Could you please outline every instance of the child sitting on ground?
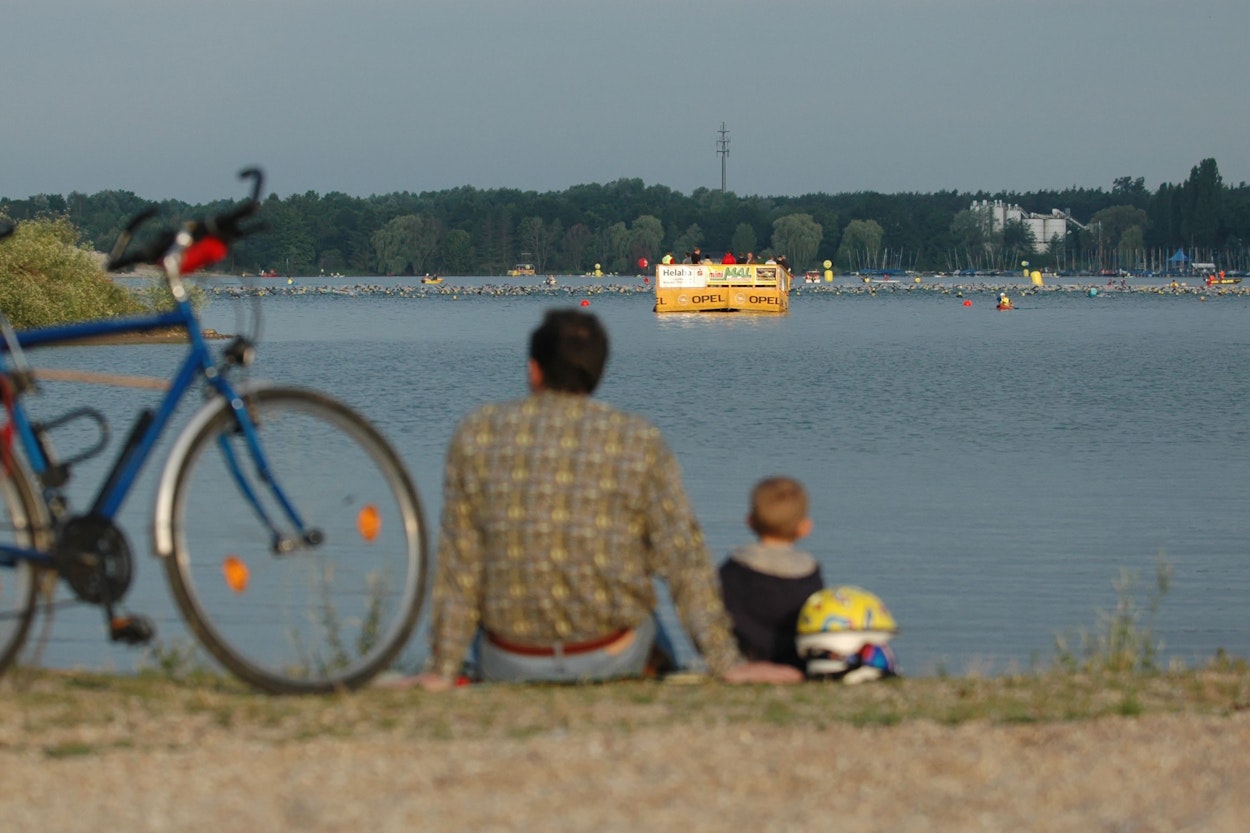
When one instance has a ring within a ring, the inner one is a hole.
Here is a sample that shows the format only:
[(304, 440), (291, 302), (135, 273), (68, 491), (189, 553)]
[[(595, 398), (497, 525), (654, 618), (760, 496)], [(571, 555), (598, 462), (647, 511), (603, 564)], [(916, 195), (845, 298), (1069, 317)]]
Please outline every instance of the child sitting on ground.
[(798, 614), (805, 601), (824, 586), (820, 568), (812, 556), (795, 548), (795, 543), (810, 533), (813, 524), (808, 515), (806, 492), (801, 484), (792, 478), (776, 476), (761, 480), (752, 490), (750, 512), (746, 520), (759, 541), (735, 550), (721, 565), (719, 571), (725, 606), (731, 618), (739, 649), (747, 659), (787, 664), (803, 669), (805, 664), (798, 656), (795, 641)]

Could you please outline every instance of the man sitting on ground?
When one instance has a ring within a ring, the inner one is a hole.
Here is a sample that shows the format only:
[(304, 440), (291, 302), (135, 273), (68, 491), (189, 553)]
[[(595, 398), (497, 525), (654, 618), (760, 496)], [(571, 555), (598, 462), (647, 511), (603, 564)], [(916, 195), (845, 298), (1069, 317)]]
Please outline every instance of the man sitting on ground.
[(528, 366), (529, 395), (517, 401), (486, 405), (464, 419), (453, 435), (446, 461), (441, 531), (433, 600), (431, 666), (412, 681), (430, 691), (450, 688), (475, 637), (481, 676), (488, 681), (575, 681), (642, 676), (658, 632), (652, 577), (666, 580), (680, 617), (713, 674), (728, 682), (799, 682), (803, 676), (794, 668), (765, 662), (747, 662), (738, 652), (721, 598), (714, 566), (683, 488), (678, 463), (655, 426), (591, 398), (608, 358), (608, 337), (594, 314), (553, 310), (531, 335)]

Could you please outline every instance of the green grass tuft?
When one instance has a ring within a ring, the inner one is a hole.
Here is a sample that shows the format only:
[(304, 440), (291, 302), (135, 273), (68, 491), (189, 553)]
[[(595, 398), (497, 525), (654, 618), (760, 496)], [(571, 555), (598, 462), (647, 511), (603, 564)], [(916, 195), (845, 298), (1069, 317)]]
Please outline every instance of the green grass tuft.
[(1056, 661), (1061, 669), (1074, 672), (1099, 673), (1156, 673), (1161, 670), (1158, 663), (1164, 644), (1155, 635), (1154, 620), (1170, 586), (1173, 569), (1161, 552), (1156, 565), (1154, 587), (1144, 608), (1136, 600), (1139, 578), (1136, 571), (1123, 569), (1112, 584), (1116, 594), (1116, 605), (1113, 611), (1097, 611), (1097, 622), (1093, 630), (1080, 629), (1075, 636), (1059, 634), (1055, 637)]

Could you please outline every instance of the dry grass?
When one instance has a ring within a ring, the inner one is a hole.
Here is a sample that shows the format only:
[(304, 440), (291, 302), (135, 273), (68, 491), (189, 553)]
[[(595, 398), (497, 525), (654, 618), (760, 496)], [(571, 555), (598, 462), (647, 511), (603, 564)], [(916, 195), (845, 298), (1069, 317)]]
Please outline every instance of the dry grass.
[(519, 739), (537, 735), (621, 732), (681, 727), (713, 731), (730, 726), (789, 727), (888, 726), (921, 720), (951, 726), (977, 721), (1006, 725), (1090, 720), (1103, 717), (1172, 714), (1224, 716), (1250, 708), (1250, 671), (1244, 663), (1224, 663), (1204, 670), (1145, 675), (1091, 675), (1060, 672), (988, 678), (904, 679), (852, 687), (817, 682), (795, 687), (734, 687), (704, 681), (686, 685), (644, 681), (582, 686), (475, 686), (440, 695), (377, 689), (326, 697), (272, 697), (255, 693), (230, 679), (208, 675), (178, 682), (158, 675), (116, 676), (95, 673), (22, 670), (10, 673), (0, 692), (0, 751), (43, 751), (50, 756), (80, 755), (117, 748), (174, 749), (190, 747), (209, 734), (235, 734), (278, 745), (318, 738), (392, 736), (432, 742)]
[(254, 694), (228, 678), (18, 672), (0, 687), (0, 766), (11, 781), (0, 806), (9, 829), (94, 833), (101, 830), (239, 833), (268, 830), (351, 833), (362, 830), (639, 831), (807, 830), (830, 826), (869, 833), (907, 831), (1192, 831), (1242, 833), (1250, 813), (1250, 781), (1243, 752), (1250, 741), (1250, 673), (1242, 662), (1198, 671), (1128, 675), (1056, 673), (1012, 677), (907, 679), (848, 688), (826, 683), (783, 688), (641, 682), (576, 687), (476, 686), (438, 695), (377, 689), (337, 696), (277, 698)]

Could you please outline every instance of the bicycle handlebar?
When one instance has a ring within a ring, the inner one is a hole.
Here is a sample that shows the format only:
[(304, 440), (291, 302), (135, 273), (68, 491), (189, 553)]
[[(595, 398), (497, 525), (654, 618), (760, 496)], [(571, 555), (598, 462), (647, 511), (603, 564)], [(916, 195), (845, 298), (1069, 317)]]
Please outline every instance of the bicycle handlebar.
[(260, 168), (252, 167), (239, 172), (239, 179), (252, 179), (251, 195), (241, 206), (202, 220), (187, 221), (180, 231), (162, 231), (152, 242), (129, 253), (126, 252), (137, 230), (159, 212), (154, 205), (135, 216), (119, 236), (110, 254), (107, 264), (108, 271), (115, 271), (137, 264), (162, 265), (170, 276), (185, 275), (224, 259), (232, 243), (258, 230), (255, 226), (247, 229), (242, 222), (258, 211), (264, 176)]

